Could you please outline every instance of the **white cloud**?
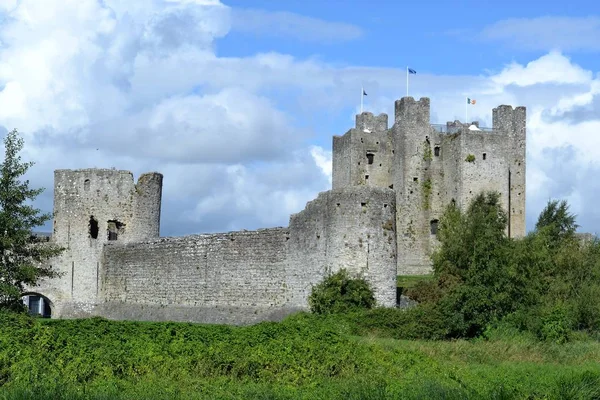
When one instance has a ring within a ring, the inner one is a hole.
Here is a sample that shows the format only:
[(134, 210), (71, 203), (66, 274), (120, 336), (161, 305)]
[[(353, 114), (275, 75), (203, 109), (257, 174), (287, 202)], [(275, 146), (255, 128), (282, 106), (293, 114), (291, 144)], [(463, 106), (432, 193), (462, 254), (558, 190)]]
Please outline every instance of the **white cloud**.
[(571, 63), (569, 59), (560, 53), (553, 51), (548, 54), (543, 56), (536, 60), (530, 62), (525, 66), (515, 63), (513, 63), (507, 67), (499, 74), (491, 77), (492, 81), (497, 84), (504, 86), (512, 85), (523, 86), (530, 86), (538, 84), (546, 84), (550, 83), (559, 84), (566, 84), (589, 83), (592, 78), (592, 72), (585, 70), (578, 66)]
[[(132, 170), (136, 175), (151, 169), (165, 172), (163, 231), (183, 233), (191, 231), (220, 230), (227, 226), (248, 228), (285, 224), (290, 213), (299, 211), (316, 193), (327, 185), (327, 179), (313, 179), (319, 173), (308, 148), (302, 148), (303, 135), (273, 101), (240, 85), (232, 77), (202, 90), (212, 74), (228, 75), (243, 70), (243, 60), (233, 60), (236, 69), (226, 69), (231, 60), (217, 58), (214, 53), (214, 40), (228, 33), (230, 25), (230, 9), (212, 1), (134, 1), (58, 0), (41, 2), (22, 0), (9, 13), (10, 18), (0, 28), (0, 38), (5, 45), (0, 50), (0, 122), (6, 129), (18, 128), (26, 137), (25, 158), (38, 162), (29, 175), (35, 184), (52, 188), (52, 170), (60, 168), (111, 167)], [(39, 204), (51, 205), (51, 192), (45, 192)], [(275, 172), (254, 165), (274, 162)], [(177, 194), (192, 192), (197, 195), (183, 198)], [(264, 58), (257, 63), (273, 68)], [(276, 182), (285, 176), (285, 186)]]
[(324, 150), (321, 146), (311, 146), (311, 154), (316, 164), (323, 174), (328, 180), (331, 185), (332, 182), (332, 152)]
[[(0, 124), (7, 129), (17, 128), (26, 135), (25, 158), (37, 161), (30, 178), (34, 184), (52, 188), (52, 170), (59, 168), (112, 167), (132, 170), (135, 174), (155, 170), (165, 173), (163, 233), (174, 234), (286, 225), (290, 213), (297, 212), (320, 191), (331, 188), (331, 136), (343, 133), (354, 124), (352, 112), (359, 104), (357, 88), (364, 86), (369, 94), (365, 105), (367, 110), (388, 113), (393, 123), (393, 100), (405, 90), (403, 69), (332, 66), (316, 59), (298, 59), (290, 55), (267, 53), (241, 58), (216, 56), (214, 43), (231, 29), (231, 9), (216, 2), (144, 0), (120, 1), (68, 0), (38, 2), (23, 0), (7, 11), (11, 17), (0, 29)], [(559, 52), (551, 52), (524, 65), (512, 63), (499, 72), (478, 76), (441, 76), (420, 74), (411, 79), (411, 95), (432, 97), (432, 123), (464, 118), (464, 96), (478, 99), (469, 116), (491, 125), (491, 109), (500, 104), (525, 105), (528, 109), (528, 208), (530, 225), (549, 197), (562, 196), (572, 200), (585, 229), (600, 228), (600, 216), (590, 207), (596, 196), (589, 181), (600, 169), (600, 80)], [(338, 127), (329, 118), (346, 112), (348, 123)], [(39, 204), (52, 205), (49, 191)]]

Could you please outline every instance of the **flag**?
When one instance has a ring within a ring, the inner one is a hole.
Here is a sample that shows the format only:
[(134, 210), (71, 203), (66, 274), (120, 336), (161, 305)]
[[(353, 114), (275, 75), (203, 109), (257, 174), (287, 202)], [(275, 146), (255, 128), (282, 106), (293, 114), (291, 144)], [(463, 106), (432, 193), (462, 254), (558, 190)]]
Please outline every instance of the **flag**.
[(409, 74), (415, 74), (417, 73), (416, 70), (409, 68), (408, 69)]
[(364, 90), (363, 88), (363, 96), (367, 96), (367, 94)]
[(474, 99), (467, 98), (467, 104), (472, 104), (472, 105), (476, 104), (476, 100)]

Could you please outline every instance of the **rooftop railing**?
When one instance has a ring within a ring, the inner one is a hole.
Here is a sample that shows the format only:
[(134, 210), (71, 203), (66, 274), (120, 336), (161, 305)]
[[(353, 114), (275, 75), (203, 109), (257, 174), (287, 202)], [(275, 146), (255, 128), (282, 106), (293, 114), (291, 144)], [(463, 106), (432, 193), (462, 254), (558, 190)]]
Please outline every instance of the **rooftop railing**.
[[(433, 129), (439, 133), (452, 134), (460, 132), (463, 127), (461, 126), (449, 126), (445, 124), (430, 124)], [(492, 128), (484, 127), (478, 127), (477, 129), (472, 131), (479, 131), (492, 133), (496, 131)]]

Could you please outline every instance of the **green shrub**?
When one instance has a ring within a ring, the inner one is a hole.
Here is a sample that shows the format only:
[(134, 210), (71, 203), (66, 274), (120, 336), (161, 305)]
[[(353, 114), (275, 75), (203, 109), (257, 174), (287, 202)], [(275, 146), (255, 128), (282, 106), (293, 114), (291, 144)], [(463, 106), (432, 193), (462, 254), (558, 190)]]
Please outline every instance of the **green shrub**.
[(554, 342), (560, 344), (567, 342), (569, 339), (572, 328), (572, 322), (569, 314), (569, 310), (563, 305), (556, 305), (545, 314), (541, 319), (541, 325), (539, 329), (539, 335), (542, 340)]
[(318, 314), (346, 313), (352, 311), (360, 309), (371, 309), (375, 304), (375, 300), (373, 291), (367, 281), (361, 278), (352, 278), (345, 269), (341, 269), (340, 271), (327, 277), (319, 284), (314, 286), (308, 299), (311, 312)]

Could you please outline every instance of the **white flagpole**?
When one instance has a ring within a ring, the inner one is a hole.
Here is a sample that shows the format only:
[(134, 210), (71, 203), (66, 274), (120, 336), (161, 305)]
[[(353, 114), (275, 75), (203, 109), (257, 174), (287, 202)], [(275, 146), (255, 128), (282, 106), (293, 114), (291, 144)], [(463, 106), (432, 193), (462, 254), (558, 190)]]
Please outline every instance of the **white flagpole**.
[(468, 98), (465, 98), (465, 124), (469, 125), (468, 124), (468, 104), (469, 106)]
[(409, 70), (408, 72), (409, 67), (407, 65), (406, 70), (406, 89), (407, 93), (406, 95), (408, 98), (409, 94)]
[(361, 101), (360, 112), (362, 115), (363, 111), (363, 104), (364, 92), (364, 88), (365, 87), (361, 86)]

